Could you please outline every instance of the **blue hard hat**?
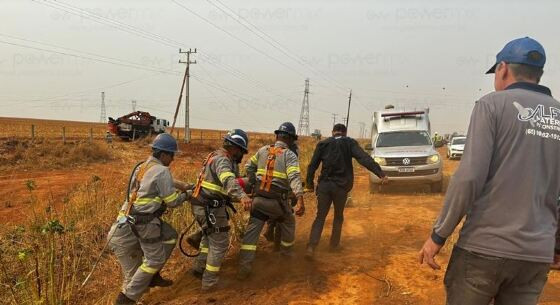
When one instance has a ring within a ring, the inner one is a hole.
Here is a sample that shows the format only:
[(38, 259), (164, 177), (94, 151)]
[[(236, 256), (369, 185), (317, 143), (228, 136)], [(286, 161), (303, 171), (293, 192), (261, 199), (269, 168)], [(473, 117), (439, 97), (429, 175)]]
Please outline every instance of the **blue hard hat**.
[(545, 66), (546, 58), (545, 51), (542, 45), (534, 39), (527, 37), (516, 39), (506, 44), (502, 50), (496, 55), (496, 63), (485, 73), (488, 74), (495, 73), (495, 69), (498, 63), (502, 62), (528, 65), (541, 68)]
[(295, 127), (291, 122), (285, 122), (281, 124), (278, 129), (273, 132), (277, 135), (282, 133), (287, 134), (291, 136), (296, 140), (298, 138)]
[(246, 132), (240, 129), (233, 129), (225, 136), (224, 140), (230, 143), (239, 147), (246, 153), (248, 152), (248, 148), (249, 140), (248, 136)]
[(178, 152), (178, 148), (177, 141), (170, 134), (166, 133), (162, 133), (158, 135), (157, 135), (153, 142), (150, 146), (154, 149), (155, 149), (167, 152), (174, 153)]

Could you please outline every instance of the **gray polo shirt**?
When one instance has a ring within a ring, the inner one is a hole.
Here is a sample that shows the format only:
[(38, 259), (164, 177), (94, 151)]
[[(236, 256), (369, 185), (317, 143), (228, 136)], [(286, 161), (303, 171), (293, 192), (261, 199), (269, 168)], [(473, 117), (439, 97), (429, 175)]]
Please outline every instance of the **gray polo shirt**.
[(550, 90), (543, 86), (520, 82), (509, 86), (506, 90), (491, 93), (483, 97), (476, 103), (471, 117), (464, 154), (459, 167), (451, 180), (442, 210), (435, 224), (432, 239), (442, 245), (462, 219), (466, 216), (457, 245), (463, 249), (488, 255), (534, 262), (552, 262), (554, 253), (558, 223), (558, 199), (560, 192), (560, 103), (551, 97)]

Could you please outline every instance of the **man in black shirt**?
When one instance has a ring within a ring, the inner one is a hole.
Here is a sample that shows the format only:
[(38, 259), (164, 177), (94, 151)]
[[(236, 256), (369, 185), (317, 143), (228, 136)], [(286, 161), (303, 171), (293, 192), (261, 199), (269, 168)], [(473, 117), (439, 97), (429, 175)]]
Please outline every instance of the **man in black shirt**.
[(326, 217), (329, 211), (331, 204), (334, 203), (334, 218), (330, 246), (332, 252), (340, 249), (339, 245), (343, 220), (343, 213), (348, 194), (353, 186), (353, 171), (352, 158), (354, 158), (363, 166), (382, 179), (382, 183), (388, 182), (388, 179), (378, 164), (361, 148), (356, 140), (346, 136), (347, 129), (345, 125), (341, 124), (337, 124), (333, 127), (332, 136), (318, 143), (308, 168), (307, 175), (306, 184), (309, 189), (313, 190), (315, 173), (321, 162), (323, 164), (316, 191), (318, 203), (317, 215), (312, 226), (311, 232), (306, 254), (306, 259), (312, 259), (315, 247), (318, 245), (321, 235)]

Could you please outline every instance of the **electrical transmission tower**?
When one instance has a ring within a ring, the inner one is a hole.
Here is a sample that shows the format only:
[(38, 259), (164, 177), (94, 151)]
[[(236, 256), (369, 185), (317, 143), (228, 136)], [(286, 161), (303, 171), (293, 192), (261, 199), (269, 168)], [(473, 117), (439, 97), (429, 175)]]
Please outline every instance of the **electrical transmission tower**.
[(105, 92), (101, 92), (101, 106), (100, 121), (101, 123), (105, 123), (107, 119), (106, 111), (105, 98)]
[(301, 112), (299, 122), (298, 131), (298, 135), (307, 136), (311, 135), (310, 134), (309, 119), (309, 79), (306, 79), (305, 82), (304, 98), (303, 99)]
[(132, 100), (132, 112), (136, 112), (136, 108), (137, 104), (136, 100)]

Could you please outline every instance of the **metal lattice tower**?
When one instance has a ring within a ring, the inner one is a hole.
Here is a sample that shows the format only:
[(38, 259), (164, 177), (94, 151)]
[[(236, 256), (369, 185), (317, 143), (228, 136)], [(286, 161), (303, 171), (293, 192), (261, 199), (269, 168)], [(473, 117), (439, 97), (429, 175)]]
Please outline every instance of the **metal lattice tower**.
[(298, 135), (305, 136), (309, 136), (310, 134), (309, 119), (309, 79), (305, 79), (305, 88), (300, 117), (299, 122), (298, 131)]
[(132, 100), (132, 112), (136, 112), (136, 108), (137, 104), (136, 100)]
[(105, 98), (105, 92), (101, 92), (101, 108), (100, 121), (101, 123), (105, 123), (107, 119), (106, 111)]

